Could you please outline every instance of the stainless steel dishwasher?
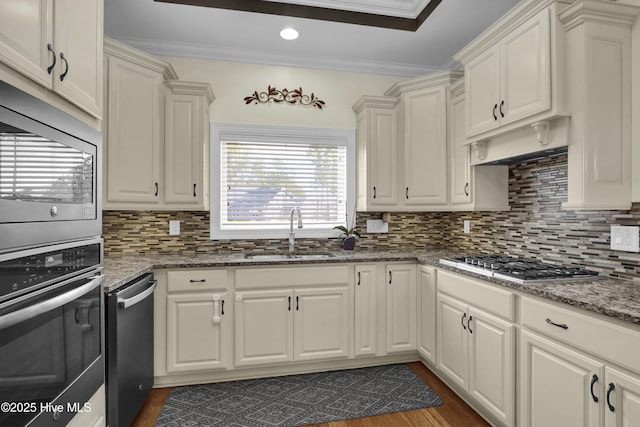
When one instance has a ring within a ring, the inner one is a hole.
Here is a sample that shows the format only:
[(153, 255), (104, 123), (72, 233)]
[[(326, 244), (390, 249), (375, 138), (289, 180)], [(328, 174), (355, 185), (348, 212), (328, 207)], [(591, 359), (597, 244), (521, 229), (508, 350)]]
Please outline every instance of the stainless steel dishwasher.
[(106, 295), (106, 348), (107, 426), (112, 427), (130, 427), (153, 385), (154, 353), (153, 325), (154, 313), (154, 303), (153, 294), (157, 285), (151, 272)]

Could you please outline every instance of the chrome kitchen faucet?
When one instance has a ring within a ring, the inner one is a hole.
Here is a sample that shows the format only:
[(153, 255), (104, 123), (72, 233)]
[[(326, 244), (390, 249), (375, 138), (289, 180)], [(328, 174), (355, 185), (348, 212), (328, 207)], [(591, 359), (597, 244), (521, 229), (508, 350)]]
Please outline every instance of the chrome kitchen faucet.
[(292, 253), (295, 251), (295, 234), (293, 230), (293, 221), (294, 213), (297, 212), (298, 222), (298, 228), (303, 228), (303, 226), (300, 209), (299, 207), (296, 207), (291, 210), (290, 215), (290, 222), (289, 245), (289, 252)]

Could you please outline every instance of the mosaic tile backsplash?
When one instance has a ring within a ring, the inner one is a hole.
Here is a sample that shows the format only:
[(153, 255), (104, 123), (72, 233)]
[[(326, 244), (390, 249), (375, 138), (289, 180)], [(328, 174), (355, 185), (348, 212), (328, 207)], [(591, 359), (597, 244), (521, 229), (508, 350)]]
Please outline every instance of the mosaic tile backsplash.
[[(356, 250), (407, 250), (425, 248), (448, 247), (458, 248), (461, 253), (500, 253), (589, 268), (614, 276), (640, 281), (640, 254), (609, 250), (610, 225), (640, 225), (640, 203), (635, 203), (630, 211), (565, 211), (559, 206), (567, 197), (567, 160), (566, 153), (509, 166), (509, 195), (511, 210), (503, 212), (392, 213), (388, 234), (364, 234), (357, 243)], [(103, 211), (103, 231), (106, 253), (185, 253), (287, 250), (287, 235), (281, 239), (213, 241), (209, 239), (209, 212), (127, 211)], [(296, 245), (299, 250), (340, 250), (340, 239), (296, 239)], [(366, 219), (381, 219), (381, 213), (359, 213), (357, 221), (361, 230), (366, 229)], [(169, 220), (181, 220), (181, 236), (168, 236)], [(471, 220), (471, 234), (463, 234), (463, 220)]]

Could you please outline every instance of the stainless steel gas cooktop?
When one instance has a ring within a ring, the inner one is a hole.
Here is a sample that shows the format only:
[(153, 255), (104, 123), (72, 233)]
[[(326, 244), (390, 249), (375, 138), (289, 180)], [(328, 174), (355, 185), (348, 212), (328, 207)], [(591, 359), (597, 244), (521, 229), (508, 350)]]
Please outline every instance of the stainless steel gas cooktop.
[(592, 278), (598, 276), (599, 272), (573, 267), (569, 267), (513, 257), (488, 255), (480, 255), (476, 256), (467, 256), (438, 260), (441, 264), (482, 275), (521, 284), (559, 280)]

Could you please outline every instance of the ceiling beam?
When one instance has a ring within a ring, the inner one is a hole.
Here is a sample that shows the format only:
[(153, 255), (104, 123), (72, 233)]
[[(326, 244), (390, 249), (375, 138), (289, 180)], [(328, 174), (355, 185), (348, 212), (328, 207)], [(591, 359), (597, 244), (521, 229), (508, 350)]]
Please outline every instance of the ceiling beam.
[(360, 12), (294, 4), (259, 0), (153, 0), (159, 2), (207, 7), (250, 12), (269, 14), (328, 21), (410, 31), (416, 31), (438, 6), (442, 0), (431, 0), (415, 19), (390, 16)]

